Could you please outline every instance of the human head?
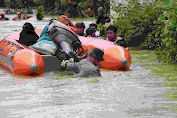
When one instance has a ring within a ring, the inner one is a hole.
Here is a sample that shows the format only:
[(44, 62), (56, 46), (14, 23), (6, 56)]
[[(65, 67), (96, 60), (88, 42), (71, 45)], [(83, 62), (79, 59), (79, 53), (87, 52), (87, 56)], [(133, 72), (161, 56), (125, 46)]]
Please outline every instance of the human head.
[(85, 28), (85, 24), (82, 22), (77, 22), (75, 25), (77, 29), (77, 33), (83, 33)]
[(99, 62), (104, 60), (103, 56), (104, 54), (104, 53), (101, 49), (97, 48), (95, 48), (91, 51), (90, 56), (92, 56), (99, 61)]
[(96, 31), (96, 30), (92, 28), (88, 28), (86, 31), (87, 36), (96, 37), (95, 33)]
[(89, 28), (93, 28), (93, 29), (97, 30), (97, 25), (95, 23), (91, 23), (89, 26)]
[(97, 10), (98, 14), (98, 16), (103, 16), (105, 14), (104, 9), (103, 7), (99, 7)]
[(59, 21), (65, 24), (65, 25), (69, 25), (68, 19), (67, 21), (64, 17), (60, 16), (57, 18), (57, 21)]
[(4, 17), (4, 13), (2, 12), (1, 11), (0, 16)]
[(106, 29), (107, 33), (107, 38), (110, 40), (114, 39), (117, 35), (117, 27), (113, 25), (111, 25)]
[(21, 12), (17, 12), (18, 17), (20, 20), (21, 16)]

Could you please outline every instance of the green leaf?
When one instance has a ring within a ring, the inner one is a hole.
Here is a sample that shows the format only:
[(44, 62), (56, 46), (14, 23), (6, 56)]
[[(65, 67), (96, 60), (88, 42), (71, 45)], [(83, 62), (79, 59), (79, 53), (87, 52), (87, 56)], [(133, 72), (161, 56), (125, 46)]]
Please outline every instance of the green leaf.
[(176, 20), (173, 20), (172, 23), (175, 24), (176, 24)]
[(169, 34), (172, 34), (174, 32), (171, 30), (170, 29)]

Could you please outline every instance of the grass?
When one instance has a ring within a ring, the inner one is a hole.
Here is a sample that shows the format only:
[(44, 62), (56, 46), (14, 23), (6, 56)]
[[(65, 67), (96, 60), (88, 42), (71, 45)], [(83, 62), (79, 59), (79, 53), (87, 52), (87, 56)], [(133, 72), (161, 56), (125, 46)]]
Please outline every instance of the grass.
[[(70, 20), (79, 21), (84, 21), (91, 20), (95, 20), (95, 18), (93, 17), (89, 17), (87, 18), (69, 18)], [(59, 16), (60, 15), (46, 15), (46, 16), (54, 18), (53, 17), (57, 18)]]
[[(166, 80), (162, 86), (165, 87), (169, 87), (172, 89), (167, 91), (166, 90), (165, 96), (164, 94), (165, 98), (166, 98), (170, 101), (177, 101), (177, 65), (173, 64), (161, 63), (152, 63), (157, 61), (157, 54), (156, 56), (155, 52), (131, 52), (130, 50), (130, 53), (132, 57), (136, 58), (136, 61), (135, 59), (134, 63), (138, 62), (136, 63), (147, 63), (144, 65), (154, 67), (156, 68), (152, 68), (152, 74), (156, 76), (158, 78), (165, 78), (165, 80)], [(176, 112), (177, 110), (177, 104), (172, 104), (174, 105), (168, 107), (170, 108), (166, 109), (169, 110)], [(147, 112), (145, 111), (140, 111), (143, 112)]]
[(58, 80), (58, 79), (62, 79), (73, 78), (77, 78), (73, 76), (61, 76), (54, 78)]
[(98, 83), (99, 82), (98, 78), (94, 78), (96, 79), (92, 79), (91, 83)]
[(155, 52), (144, 52), (146, 51), (140, 52), (131, 52), (130, 50), (131, 57), (137, 58), (136, 59), (136, 60), (132, 62), (141, 63), (146, 62), (144, 63), (156, 62), (157, 60), (157, 58)]
[(64, 79), (71, 78), (77, 78), (73, 76), (72, 77), (71, 72), (67, 71), (65, 72), (53, 72), (54, 74), (58, 74), (59, 76), (54, 79), (58, 79), (56, 80), (60, 79)]
[(91, 20), (95, 20), (95, 18), (93, 17), (89, 17), (87, 18), (69, 18), (70, 20), (79, 21), (84, 21)]
[(166, 78), (167, 81), (177, 81), (177, 65), (173, 64), (163, 63), (153, 63), (157, 61), (157, 56), (155, 52), (130, 52), (131, 56), (135, 58), (136, 58), (136, 60), (132, 62), (137, 63), (146, 63), (145, 65), (153, 67), (157, 67), (156, 68), (152, 68), (152, 73), (154, 76), (155, 74), (157, 78)]
[(55, 74), (60, 74), (62, 76), (67, 75), (72, 73), (69, 71), (65, 71), (67, 72), (52, 72)]
[(144, 113), (152, 111), (153, 110), (144, 110), (140, 111), (140, 113)]

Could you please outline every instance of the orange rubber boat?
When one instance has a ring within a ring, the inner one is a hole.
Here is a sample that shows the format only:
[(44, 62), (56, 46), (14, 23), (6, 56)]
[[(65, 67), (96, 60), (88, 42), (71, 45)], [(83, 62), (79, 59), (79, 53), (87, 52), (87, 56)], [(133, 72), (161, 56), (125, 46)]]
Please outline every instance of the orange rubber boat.
[[(19, 36), (19, 32), (10, 35), (6, 37), (1, 41), (0, 42), (0, 65), (1, 65), (11, 71), (12, 73), (17, 74), (27, 74), (32, 75), (41, 74), (45, 72), (53, 71), (57, 71), (61, 70), (60, 60), (50, 54), (39, 50), (33, 49), (30, 48), (19, 43), (18, 44)], [(126, 48), (116, 45), (111, 42), (102, 39), (87, 37), (83, 37), (79, 36), (79, 38), (81, 42), (84, 49), (88, 49), (91, 50), (95, 47), (102, 49), (104, 52), (104, 57), (102, 58), (106, 59), (100, 63), (101, 68), (116, 70), (124, 70), (129, 69), (131, 62), (131, 58), (130, 54)], [(36, 32), (39, 35), (41, 33), (42, 29), (37, 29)], [(85, 54), (90, 52), (88, 51), (87, 51), (83, 53)]]
[[(104, 51), (104, 55), (103, 57), (104, 59), (105, 60), (100, 62), (100, 67), (102, 68), (114, 70), (124, 70), (129, 69), (129, 68), (131, 64), (131, 58), (130, 54), (127, 49), (121, 46), (119, 46), (115, 44), (112, 42), (101, 39), (96, 38), (88, 37), (79, 36), (79, 38), (82, 44), (82, 47), (85, 49), (91, 50), (96, 47), (97, 48), (99, 48)], [(87, 51), (83, 54), (89, 53), (89, 51)]]
[(44, 72), (44, 61), (41, 55), (40, 55), (34, 51), (25, 46), (18, 43), (19, 35), (19, 33), (14, 33), (4, 38), (0, 43), (0, 64), (4, 66), (13, 73), (16, 74), (40, 74)]
[[(21, 20), (25, 20), (31, 18), (33, 16), (23, 16)], [(11, 20), (19, 20), (19, 18), (17, 17), (15, 17)]]

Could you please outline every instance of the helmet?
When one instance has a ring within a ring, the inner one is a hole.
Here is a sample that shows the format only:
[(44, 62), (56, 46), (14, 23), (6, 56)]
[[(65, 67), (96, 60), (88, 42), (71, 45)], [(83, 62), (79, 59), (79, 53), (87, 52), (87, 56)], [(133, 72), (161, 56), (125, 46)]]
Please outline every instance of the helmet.
[(74, 25), (78, 28), (85, 28), (85, 24), (82, 22), (78, 22)]
[(1, 11), (0, 16), (5, 14), (2, 12)]
[(17, 12), (17, 15), (21, 14), (21, 12)]
[(97, 48), (95, 48), (91, 51), (90, 55), (94, 57), (100, 61), (103, 61), (105, 59), (103, 57), (104, 53), (101, 49)]

